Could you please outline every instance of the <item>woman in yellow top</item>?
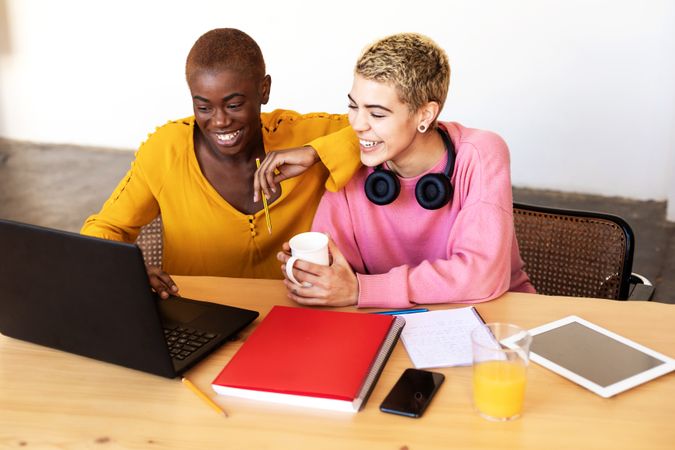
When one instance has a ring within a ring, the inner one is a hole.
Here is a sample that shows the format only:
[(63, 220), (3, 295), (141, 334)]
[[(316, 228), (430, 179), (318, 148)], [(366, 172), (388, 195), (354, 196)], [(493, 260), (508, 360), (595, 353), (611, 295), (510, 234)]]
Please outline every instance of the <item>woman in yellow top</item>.
[[(139, 149), (130, 169), (98, 213), (89, 217), (81, 229), (81, 234), (134, 243), (141, 227), (161, 214), (163, 225), (163, 268), (147, 268), (151, 285), (164, 298), (178, 290), (168, 274), (269, 278), (281, 278), (276, 253), (284, 242), (296, 233), (308, 230), (324, 189), (337, 190), (347, 182), (360, 164), (358, 142), (345, 116), (319, 113), (302, 115), (292, 111), (279, 110), (261, 114), (261, 105), (268, 102), (271, 84), (260, 49), (251, 37), (237, 29), (214, 29), (197, 39), (187, 58), (186, 76), (193, 103), (194, 116), (170, 122), (156, 130)], [(293, 149), (270, 157), (264, 164), (275, 168), (280, 186), (268, 199), (273, 233), (268, 233), (260, 194), (254, 196), (254, 175), (256, 171), (256, 158), (263, 160), (268, 153), (281, 149)], [(338, 147), (340, 152), (327, 152)]]

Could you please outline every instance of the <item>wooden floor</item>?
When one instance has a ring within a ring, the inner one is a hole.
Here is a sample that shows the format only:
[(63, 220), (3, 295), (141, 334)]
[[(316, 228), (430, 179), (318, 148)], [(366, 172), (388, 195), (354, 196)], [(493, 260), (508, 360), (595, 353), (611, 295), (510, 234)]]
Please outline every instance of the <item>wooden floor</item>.
[[(0, 217), (77, 232), (87, 216), (97, 211), (127, 170), (133, 158), (133, 152), (75, 146), (38, 144), (0, 139)], [(675, 224), (665, 221), (666, 202), (641, 201), (519, 188), (515, 187), (513, 200), (549, 206), (609, 212), (620, 216), (627, 220), (634, 230), (637, 242), (633, 271), (642, 274), (651, 280), (656, 287), (655, 299), (675, 304)]]

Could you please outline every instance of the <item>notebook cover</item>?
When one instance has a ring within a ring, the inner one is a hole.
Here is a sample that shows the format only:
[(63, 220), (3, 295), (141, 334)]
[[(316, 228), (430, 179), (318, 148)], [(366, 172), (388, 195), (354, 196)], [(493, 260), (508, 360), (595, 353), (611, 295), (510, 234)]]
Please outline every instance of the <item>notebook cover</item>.
[(395, 318), (392, 316), (279, 306), (275, 305), (213, 382), (212, 385), (243, 389), (351, 401), (356, 398), (385, 339)]

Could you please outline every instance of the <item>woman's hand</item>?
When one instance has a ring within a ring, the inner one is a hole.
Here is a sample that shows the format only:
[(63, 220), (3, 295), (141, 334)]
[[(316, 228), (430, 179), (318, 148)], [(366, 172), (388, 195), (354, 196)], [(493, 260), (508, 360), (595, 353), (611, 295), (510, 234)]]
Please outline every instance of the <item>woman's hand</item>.
[(287, 179), (300, 175), (320, 160), (317, 153), (310, 145), (304, 147), (294, 148), (285, 150), (273, 151), (267, 154), (260, 167), (254, 175), (254, 194), (253, 201), (256, 202), (260, 201), (260, 190), (262, 190), (266, 198), (271, 198), (278, 188), (280, 182)]
[(146, 266), (149, 282), (154, 291), (157, 292), (162, 299), (167, 299), (171, 295), (177, 295), (179, 289), (170, 276), (170, 275), (163, 271), (158, 267), (150, 266)]
[(358, 280), (353, 270), (333, 241), (329, 240), (328, 248), (333, 260), (329, 267), (299, 260), (294, 264), (293, 273), (297, 280), (301, 282), (302, 286), (297, 285), (286, 277), (285, 265), (290, 257), (290, 248), (287, 243), (283, 243), (282, 252), (278, 252), (277, 259), (283, 263), (281, 268), (285, 278), (284, 283), (288, 290), (288, 297), (298, 303), (304, 305), (345, 306), (358, 304)]

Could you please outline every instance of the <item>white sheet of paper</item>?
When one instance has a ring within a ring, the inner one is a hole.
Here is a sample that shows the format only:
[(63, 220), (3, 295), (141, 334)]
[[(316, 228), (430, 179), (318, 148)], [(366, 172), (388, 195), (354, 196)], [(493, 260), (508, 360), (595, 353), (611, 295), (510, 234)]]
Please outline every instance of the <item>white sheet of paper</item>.
[(472, 365), (472, 352), (470, 334), (475, 327), (484, 323), (473, 306), (463, 308), (433, 311), (422, 313), (410, 314), (405, 316), (406, 324), (400, 336), (411, 360), (416, 368), (429, 368), (468, 365)]

